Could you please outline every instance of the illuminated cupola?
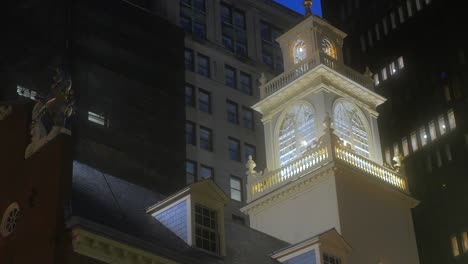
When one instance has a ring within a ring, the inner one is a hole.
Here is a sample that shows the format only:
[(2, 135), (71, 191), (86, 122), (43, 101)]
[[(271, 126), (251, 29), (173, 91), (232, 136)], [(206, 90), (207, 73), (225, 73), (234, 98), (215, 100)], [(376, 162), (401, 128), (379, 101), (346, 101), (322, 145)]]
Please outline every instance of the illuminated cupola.
[[(261, 100), (252, 107), (261, 114), (264, 127), (267, 167), (262, 171), (255, 171), (256, 163), (250, 159), (247, 164), (247, 205), (241, 210), (250, 217), (251, 227), (295, 245), (314, 239), (328, 230), (336, 230), (340, 237), (348, 243), (352, 251), (338, 252), (328, 251), (328, 255), (343, 256), (343, 263), (359, 264), (392, 263), (419, 263), (412, 221), (411, 209), (419, 203), (410, 196), (406, 178), (400, 171), (400, 161), (394, 167), (383, 166), (377, 121), (378, 115), (376, 108), (386, 100), (374, 92), (372, 79), (344, 65), (341, 50), (345, 34), (322, 19), (309, 14), (302, 22), (278, 38), (283, 53), (285, 72), (268, 81), (262, 80), (260, 87)], [(293, 255), (281, 255), (281, 259), (294, 259)], [(317, 254), (297, 251), (294, 256), (301, 252), (310, 257)], [(305, 8), (309, 7), (309, 1), (305, 1)], [(322, 254), (317, 260), (326, 259)]]

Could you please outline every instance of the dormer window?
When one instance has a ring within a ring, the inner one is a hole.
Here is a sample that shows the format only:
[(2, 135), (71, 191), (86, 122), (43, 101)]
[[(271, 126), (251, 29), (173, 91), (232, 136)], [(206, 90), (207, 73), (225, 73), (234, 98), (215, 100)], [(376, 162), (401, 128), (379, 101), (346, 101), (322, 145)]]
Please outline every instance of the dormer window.
[(337, 54), (335, 46), (327, 39), (326, 38), (322, 40), (322, 51), (327, 55), (332, 58), (336, 60), (337, 58)]
[(306, 58), (307, 55), (305, 42), (302, 40), (297, 40), (294, 46), (293, 52), (294, 60), (294, 64), (296, 64), (302, 61)]
[(195, 206), (195, 242), (195, 246), (202, 249), (215, 253), (218, 253), (218, 232), (217, 213), (216, 211), (201, 205), (197, 204)]

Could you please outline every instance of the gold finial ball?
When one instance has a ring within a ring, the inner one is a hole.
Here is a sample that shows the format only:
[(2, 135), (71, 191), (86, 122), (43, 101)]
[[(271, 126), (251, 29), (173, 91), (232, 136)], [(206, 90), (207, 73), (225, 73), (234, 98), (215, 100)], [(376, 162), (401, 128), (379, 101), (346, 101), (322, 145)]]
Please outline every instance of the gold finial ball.
[(312, 0), (304, 0), (303, 5), (305, 9), (306, 12), (305, 15), (308, 16), (312, 15), (312, 11), (311, 11), (313, 3)]

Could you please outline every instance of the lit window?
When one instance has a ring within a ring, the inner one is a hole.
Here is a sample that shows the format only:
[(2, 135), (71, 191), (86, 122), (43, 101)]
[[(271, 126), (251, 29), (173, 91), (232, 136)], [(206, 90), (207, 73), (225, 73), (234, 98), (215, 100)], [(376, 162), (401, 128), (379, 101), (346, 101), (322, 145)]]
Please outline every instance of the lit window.
[(188, 106), (195, 107), (196, 103), (195, 94), (195, 90), (193, 86), (189, 84), (185, 84), (185, 104)]
[(409, 155), (409, 146), (408, 141), (406, 137), (405, 136), (402, 140), (403, 154), (405, 157)]
[(460, 255), (459, 245), (458, 244), (458, 240), (456, 235), (452, 235), (451, 238), (452, 253), (454, 257), (456, 257)]
[(228, 65), (225, 65), (224, 76), (225, 74), (225, 84), (230, 87), (236, 89), (237, 87), (237, 83), (236, 72), (235, 68), (232, 67)]
[(236, 161), (240, 161), (241, 157), (240, 148), (240, 144), (239, 140), (229, 137), (228, 140), (228, 145), (229, 159), (232, 160)]
[(201, 89), (199, 89), (199, 96), (198, 101), (199, 105), (198, 109), (203, 112), (210, 113), (211, 113), (211, 94), (208, 92)]
[(193, 73), (194, 69), (194, 58), (193, 51), (189, 49), (185, 49), (184, 53), (185, 69), (185, 70), (192, 71)]
[(404, 18), (403, 7), (401, 6), (399, 6), (398, 11), (399, 15), (400, 23), (403, 23), (404, 22)]
[(335, 129), (336, 135), (347, 145), (349, 143), (356, 153), (367, 158), (370, 156), (369, 152), (368, 133), (364, 124), (363, 120), (365, 119), (360, 110), (355, 107), (351, 104), (347, 102), (340, 102), (335, 105), (334, 111), (334, 119)]
[(242, 72), (240, 72), (240, 91), (245, 94), (250, 95), (252, 95), (252, 79), (250, 75), (246, 73)]
[(188, 242), (188, 223), (187, 218), (188, 220), (187, 213), (187, 200), (185, 200), (165, 210), (154, 216), (157, 220), (163, 224), (175, 234), (186, 242)]
[(376, 39), (379, 40), (380, 40), (380, 29), (379, 24), (375, 24)]
[(388, 33), (388, 26), (386, 17), (384, 17), (382, 21), (383, 25), (384, 33), (384, 35), (387, 35)]
[(203, 165), (201, 165), (200, 168), (200, 175), (201, 179), (204, 179), (213, 178), (214, 176), (213, 168)]
[(284, 264), (295, 264), (310, 263), (315, 264), (316, 262), (316, 255), (315, 250), (312, 250), (294, 257), (283, 262), (281, 263)]
[(464, 253), (468, 252), (468, 232), (464, 231), (466, 232), (462, 232), (461, 235), (462, 249)]
[(407, 7), (408, 17), (411, 17), (413, 15), (412, 8), (412, 0), (407, 0), (406, 3)]
[(436, 164), (439, 169), (442, 165), (442, 159), (441, 154), (439, 150), (437, 150), (436, 153)]
[(193, 122), (187, 121), (186, 120), (185, 129), (186, 144), (196, 145), (196, 132), (195, 125)]
[(206, 37), (206, 13), (205, 0), (181, 0), (180, 3), (180, 23), (183, 28), (188, 32), (192, 32), (197, 37), (205, 39)]
[(401, 55), (398, 59), (398, 66), (400, 70), (404, 68), (405, 67), (404, 60), (402, 56)]
[(390, 13), (390, 17), (392, 29), (395, 29), (396, 28), (396, 24), (395, 15), (392, 11), (392, 13)]
[(429, 124), (429, 130), (430, 136), (432, 141), (436, 139), (437, 137), (436, 132), (436, 128), (435, 123), (434, 121), (430, 121)]
[(88, 112), (88, 121), (98, 124), (102, 126), (109, 126), (108, 121), (104, 115), (105, 114), (99, 114), (89, 111)]
[(252, 159), (255, 160), (256, 156), (256, 150), (255, 146), (248, 144), (244, 144), (245, 156), (245, 160), (247, 161), (249, 156), (252, 156)]
[(335, 256), (334, 256), (324, 253), (323, 256), (323, 264), (340, 264), (342, 263), (340, 258)]
[(428, 138), (425, 127), (421, 127), (419, 130), (419, 136), (421, 144), (422, 148), (423, 147), (427, 144), (428, 140)]
[(210, 129), (200, 126), (199, 132), (200, 136), (200, 146), (201, 148), (206, 150), (211, 151), (213, 150), (212, 141), (212, 133), (211, 129)]
[(438, 123), (440, 135), (442, 135), (446, 134), (447, 130), (446, 123), (445, 119), (443, 115), (440, 115), (438, 119)]
[(294, 64), (296, 64), (302, 61), (306, 58), (307, 54), (305, 42), (302, 40), (297, 40), (294, 46), (293, 51), (294, 60)]
[(206, 207), (196, 204), (195, 207), (195, 243), (196, 247), (209, 251), (216, 253), (218, 253), (218, 229), (217, 212)]
[(247, 56), (247, 39), (246, 26), (245, 15), (242, 11), (235, 9), (228, 5), (222, 2), (221, 7), (222, 31), (222, 38), (224, 47), (237, 54), (243, 56)]
[(387, 80), (387, 70), (385, 66), (381, 71), (382, 80), (384, 81)]
[(325, 54), (334, 59), (337, 59), (337, 54), (335, 46), (327, 39), (323, 39), (322, 42), (322, 50)]
[(209, 78), (210, 76), (210, 61), (208, 57), (204, 55), (200, 54), (197, 54), (197, 73), (201, 75)]
[(227, 100), (226, 103), (227, 109), (226, 107), (227, 114), (227, 118), (228, 122), (236, 124), (238, 124), (238, 105), (235, 103), (229, 100)]
[(251, 109), (244, 107), (243, 108), (243, 126), (246, 128), (250, 129), (254, 129), (254, 125), (253, 112)]
[(392, 62), (392, 64), (391, 62), (389, 66), (390, 70), (390, 74), (392, 75), (396, 74), (396, 67), (395, 62)]
[(315, 123), (315, 113), (312, 108), (305, 104), (301, 104), (293, 107), (286, 115), (280, 126), (279, 138), (280, 160), (281, 167), (282, 166), (295, 159), (307, 150), (307, 146), (312, 146), (313, 142), (316, 138)]
[(445, 144), (444, 148), (445, 150), (446, 157), (448, 161), (451, 161), (453, 157), (452, 158), (452, 154), (451, 149), (449, 144)]
[(231, 176), (230, 181), (230, 191), (231, 199), (238, 201), (242, 201), (242, 187), (241, 180), (239, 177)]
[(24, 97), (29, 98), (36, 101), (39, 99), (36, 91), (30, 90), (19, 85), (17, 85), (17, 94)]
[(187, 160), (186, 163), (186, 178), (187, 184), (191, 184), (191, 183), (195, 182), (197, 173), (197, 166), (196, 162)]
[(453, 110), (449, 110), (448, 115), (449, 126), (450, 130), (454, 130), (456, 127), (456, 122), (454, 112)]
[(418, 145), (416, 132), (412, 132), (410, 137), (411, 139), (411, 143), (413, 153), (414, 152), (418, 150)]
[(378, 74), (374, 74), (374, 82), (375, 86), (379, 85), (379, 83), (380, 83)]

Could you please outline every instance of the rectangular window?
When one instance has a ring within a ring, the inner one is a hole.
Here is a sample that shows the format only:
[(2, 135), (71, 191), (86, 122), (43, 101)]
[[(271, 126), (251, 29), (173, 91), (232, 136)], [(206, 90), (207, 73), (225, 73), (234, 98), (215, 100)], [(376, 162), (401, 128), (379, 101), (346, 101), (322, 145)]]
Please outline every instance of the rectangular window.
[(431, 140), (432, 141), (434, 141), (437, 137), (436, 132), (436, 128), (435, 123), (434, 121), (430, 121), (429, 124), (429, 132)]
[(239, 177), (231, 176), (230, 181), (230, 193), (231, 199), (242, 202), (242, 182), (240, 178)]
[(205, 90), (199, 89), (198, 102), (199, 105), (198, 109), (203, 112), (210, 113), (211, 113), (211, 94)]
[(184, 52), (185, 70), (192, 71), (193, 73), (194, 69), (194, 55), (193, 50), (187, 49), (186, 48)]
[(392, 29), (395, 29), (396, 27), (396, 22), (395, 15), (392, 11), (392, 13), (390, 13), (390, 17)]
[(387, 70), (385, 66), (381, 71), (382, 80), (384, 81), (387, 80)]
[(366, 41), (364, 36), (362, 35), (360, 36), (361, 50), (363, 53), (366, 52)]
[(378, 84), (380, 83), (378, 74), (374, 74), (374, 85), (376, 86), (380, 85)]
[(439, 132), (441, 136), (445, 134), (446, 134), (447, 130), (446, 123), (444, 115), (440, 115), (438, 119)]
[(464, 253), (468, 252), (468, 232), (464, 231), (466, 232), (462, 232), (461, 235), (462, 249)]
[(222, 38), (224, 47), (229, 50), (239, 55), (243, 56), (247, 56), (247, 42), (246, 23), (245, 16), (244, 12), (233, 8), (229, 5), (225, 3), (221, 3), (221, 8), (222, 32)]
[(456, 127), (456, 122), (454, 112), (453, 110), (449, 110), (447, 116), (448, 114), (449, 128), (452, 132)]
[(253, 131), (254, 127), (254, 123), (253, 112), (251, 109), (244, 107), (243, 108), (243, 127), (245, 128), (252, 129)]
[(200, 126), (199, 132), (200, 136), (200, 143), (199, 143), (201, 148), (208, 151), (212, 151), (213, 149), (212, 142), (213, 144), (212, 135), (212, 130), (205, 127)]
[(186, 145), (187, 144), (196, 145), (196, 127), (194, 123), (189, 121), (186, 121), (185, 128)]
[(101, 113), (102, 114), (93, 113), (95, 112), (88, 111), (88, 121), (99, 125), (108, 127), (109, 126), (108, 121), (105, 116), (105, 115)]
[(227, 114), (227, 118), (228, 122), (236, 124), (238, 124), (238, 105), (235, 103), (229, 100), (227, 100), (226, 103), (227, 109), (226, 107)]
[(445, 144), (445, 146), (444, 147), (447, 160), (448, 161), (452, 161), (452, 157), (453, 159), (451, 149), (449, 144)]
[(197, 53), (197, 73), (208, 78), (210, 77), (210, 62), (209, 57), (206, 56), (201, 54)]
[(418, 150), (418, 145), (416, 132), (412, 132), (410, 136), (411, 140), (412, 151), (414, 152)]
[(385, 16), (382, 21), (383, 25), (384, 33), (385, 37), (388, 33), (388, 28), (387, 19)]
[(252, 80), (251, 75), (241, 71), (240, 74), (240, 88), (241, 92), (248, 95), (252, 95)]
[(228, 147), (229, 159), (232, 160), (236, 161), (240, 161), (241, 157), (240, 152), (240, 144), (239, 140), (229, 137), (228, 140)]
[(181, 26), (186, 30), (184, 31), (191, 32), (195, 36), (199, 38), (206, 39), (206, 11), (205, 0), (180, 0), (180, 22)]
[(25, 88), (19, 85), (17, 85), (17, 94), (24, 97), (29, 98), (35, 101), (39, 100), (38, 96), (36, 91)]
[(380, 28), (379, 24), (375, 24), (375, 28), (376, 38), (378, 40), (380, 40)]
[(404, 23), (405, 17), (404, 19), (403, 7), (401, 6), (400, 5), (398, 9), (399, 17), (400, 24)]
[(200, 178), (202, 179), (206, 179), (213, 178), (214, 176), (214, 169), (210, 167), (203, 165), (201, 165), (200, 168)]
[(412, 17), (413, 13), (412, 8), (412, 0), (407, 0), (406, 2), (408, 17)]
[(196, 107), (196, 101), (195, 90), (193, 86), (189, 84), (186, 83), (185, 86), (185, 102), (186, 106)]
[(236, 69), (228, 65), (225, 65), (224, 73), (225, 79), (225, 85), (235, 89), (237, 89), (237, 82), (236, 73)]
[(276, 38), (282, 34), (280, 30), (276, 28), (272, 25), (262, 20), (260, 25), (261, 29), (262, 51), (262, 61), (266, 64), (270, 66), (279, 71), (283, 71), (283, 66), (282, 53), (278, 42), (276, 42)]
[(405, 136), (402, 140), (403, 155), (405, 156), (405, 157), (409, 155), (409, 146), (408, 141), (406, 137)]
[(436, 164), (439, 169), (442, 165), (442, 159), (441, 154), (439, 150), (437, 150), (436, 153)]
[(217, 212), (202, 205), (196, 204), (195, 207), (195, 243), (196, 247), (215, 253), (219, 253), (218, 244), (218, 227)]
[(458, 242), (457, 236), (455, 234), (451, 236), (451, 240), (452, 252), (453, 256), (456, 257), (460, 255), (460, 252)]
[(323, 264), (340, 264), (342, 263), (340, 258), (335, 256), (334, 256), (324, 253), (323, 256)]
[(419, 136), (421, 144), (422, 148), (423, 147), (428, 143), (428, 139), (425, 127), (421, 127), (419, 130)]
[(416, 0), (416, 7), (417, 11), (420, 11), (422, 7), (421, 2), (420, 0)]
[(245, 161), (249, 160), (249, 156), (252, 156), (252, 159), (255, 160), (256, 158), (256, 150), (255, 146), (246, 143), (244, 144), (245, 156)]
[(395, 62), (391, 62), (389, 66), (390, 72), (391, 75), (395, 75), (397, 71), (396, 69), (396, 65)]
[(187, 160), (186, 161), (186, 178), (187, 184), (190, 184), (196, 181), (197, 175), (197, 163), (193, 161)]
[(401, 55), (398, 59), (398, 66), (400, 70), (404, 68), (405, 67), (404, 60), (402, 56)]

